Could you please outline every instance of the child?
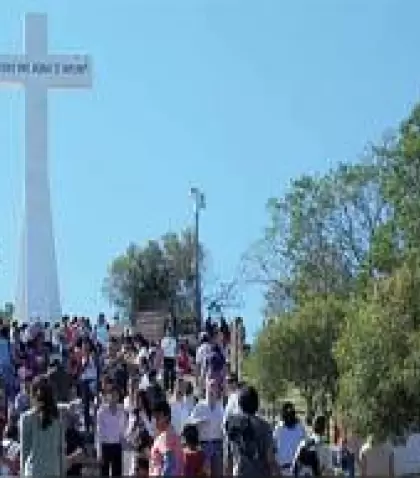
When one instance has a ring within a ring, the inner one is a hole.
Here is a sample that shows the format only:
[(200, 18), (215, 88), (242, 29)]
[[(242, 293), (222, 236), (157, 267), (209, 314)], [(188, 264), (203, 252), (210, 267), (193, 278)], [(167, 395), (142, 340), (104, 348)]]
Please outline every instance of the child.
[(186, 424), (182, 432), (183, 444), (184, 477), (203, 477), (210, 476), (205, 462), (205, 456), (203, 451), (200, 447), (198, 427), (191, 424)]
[(149, 463), (147, 459), (143, 457), (138, 457), (136, 461), (135, 469), (134, 472), (134, 476), (137, 478), (148, 478), (149, 474)]

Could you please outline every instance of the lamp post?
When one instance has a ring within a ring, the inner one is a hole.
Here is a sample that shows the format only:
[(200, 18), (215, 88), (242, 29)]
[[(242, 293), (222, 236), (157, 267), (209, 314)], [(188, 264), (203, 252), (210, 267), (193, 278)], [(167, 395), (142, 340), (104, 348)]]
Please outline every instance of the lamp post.
[(201, 279), (200, 258), (201, 254), (200, 247), (200, 212), (205, 209), (205, 196), (198, 188), (194, 187), (190, 189), (190, 195), (194, 201), (195, 229), (195, 308), (197, 332), (199, 335), (202, 325), (202, 308), (201, 285)]

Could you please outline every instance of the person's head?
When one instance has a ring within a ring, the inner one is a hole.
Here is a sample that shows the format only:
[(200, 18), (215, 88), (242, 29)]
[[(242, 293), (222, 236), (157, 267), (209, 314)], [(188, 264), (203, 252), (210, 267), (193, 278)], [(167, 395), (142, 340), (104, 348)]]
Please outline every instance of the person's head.
[(211, 404), (213, 404), (218, 400), (219, 396), (219, 388), (220, 388), (218, 383), (217, 380), (213, 379), (207, 379), (206, 384), (206, 397), (207, 401)]
[(41, 425), (43, 429), (48, 428), (54, 420), (58, 418), (58, 409), (51, 384), (45, 376), (40, 376), (35, 378), (32, 385), (32, 398), (35, 406), (41, 418)]
[(314, 433), (320, 436), (321, 436), (325, 435), (327, 426), (327, 421), (325, 416), (323, 415), (319, 415), (315, 417), (313, 424), (313, 429)]
[(231, 373), (227, 379), (227, 385), (228, 393), (231, 393), (237, 390), (238, 388), (238, 378), (236, 374), (235, 373)]
[(293, 403), (289, 402), (285, 402), (283, 405), (282, 410), (282, 418), (284, 425), (288, 428), (294, 428), (296, 425), (298, 421), (296, 411), (294, 406)]
[(259, 406), (259, 398), (257, 390), (251, 386), (245, 386), (240, 390), (238, 400), (239, 406), (243, 413), (249, 415), (254, 415), (257, 413)]
[(156, 370), (150, 370), (149, 374), (148, 375), (148, 379), (150, 384), (155, 384), (157, 381), (157, 375)]
[(113, 382), (110, 376), (109, 375), (105, 375), (102, 380), (102, 388), (104, 395), (108, 396), (111, 393), (113, 385)]
[(209, 343), (209, 337), (207, 333), (203, 332), (202, 332), (200, 336), (200, 344)]
[(191, 449), (194, 449), (198, 448), (200, 443), (199, 438), (199, 432), (197, 426), (192, 424), (188, 424), (184, 426), (182, 433), (182, 439), (185, 446)]
[(155, 403), (152, 410), (152, 416), (155, 420), (156, 428), (158, 432), (163, 432), (167, 430), (170, 425), (171, 421), (171, 408), (168, 402), (164, 400)]
[(120, 400), (120, 391), (118, 387), (115, 383), (112, 383), (109, 390), (108, 399), (108, 404), (112, 407), (116, 407)]
[(137, 478), (148, 478), (149, 474), (149, 463), (147, 459), (142, 457), (137, 457), (135, 465), (134, 476)]
[(102, 326), (103, 325), (105, 324), (105, 315), (102, 313), (100, 313), (98, 317), (98, 325)]

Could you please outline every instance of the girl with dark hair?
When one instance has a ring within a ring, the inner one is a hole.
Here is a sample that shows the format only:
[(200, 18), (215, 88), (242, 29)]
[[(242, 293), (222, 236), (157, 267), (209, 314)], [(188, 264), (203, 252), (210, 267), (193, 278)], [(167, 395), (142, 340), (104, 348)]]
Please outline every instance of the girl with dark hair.
[(27, 412), (22, 415), (20, 423), (20, 433), (21, 447), (20, 466), (21, 474), (26, 477), (55, 476), (64, 476), (65, 470), (65, 427), (59, 413), (51, 385), (45, 375), (37, 378), (33, 381), (32, 392), (33, 407)]

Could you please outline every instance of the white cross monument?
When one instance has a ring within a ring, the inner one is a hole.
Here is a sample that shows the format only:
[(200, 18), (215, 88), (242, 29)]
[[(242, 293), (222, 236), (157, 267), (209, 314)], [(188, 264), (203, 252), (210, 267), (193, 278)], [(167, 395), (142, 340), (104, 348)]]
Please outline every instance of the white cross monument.
[(43, 14), (27, 14), (25, 18), (25, 53), (21, 55), (0, 55), (0, 83), (18, 84), (25, 86), (25, 170), (24, 189), (25, 195), (24, 204), (25, 208), (22, 232), (21, 254), (18, 275), (18, 286), (15, 317), (21, 322), (31, 323), (39, 319), (45, 321), (58, 321), (61, 317), (61, 308), (50, 197), (48, 166), (48, 88), (91, 88), (91, 64), (89, 56), (61, 55), (48, 55), (48, 45), (47, 16)]

